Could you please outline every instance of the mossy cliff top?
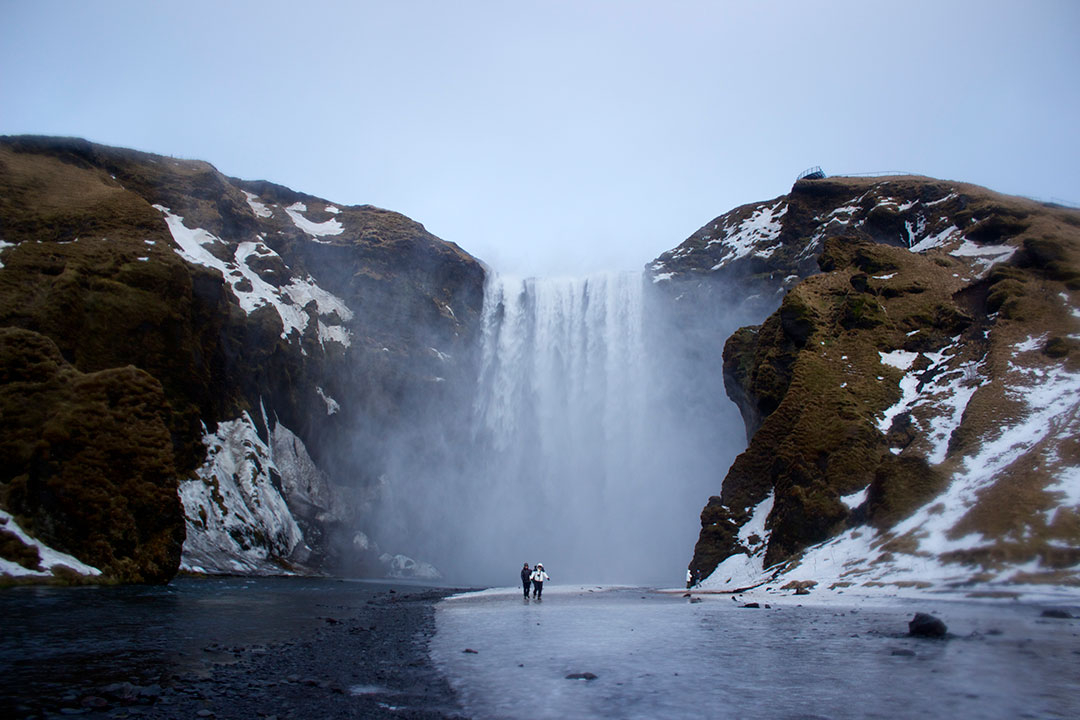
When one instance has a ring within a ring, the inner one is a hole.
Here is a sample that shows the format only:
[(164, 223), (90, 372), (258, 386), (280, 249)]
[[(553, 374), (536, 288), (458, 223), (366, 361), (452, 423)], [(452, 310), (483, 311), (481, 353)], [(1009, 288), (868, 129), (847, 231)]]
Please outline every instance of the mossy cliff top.
[[(703, 231), (657, 261), (673, 286), (694, 274), (781, 289), (779, 307), (760, 325), (741, 329), (728, 340), (722, 361), (728, 394), (741, 408), (751, 439), (704, 510), (693, 565), (717, 588), (733, 589), (784, 575), (842, 586), (880, 583), (1080, 582), (1080, 510), (1074, 484), (1080, 459), (1076, 421), (1080, 384), (1080, 212), (1000, 195), (974, 186), (915, 177), (801, 181), (788, 196), (734, 211), (711, 224), (728, 230), (712, 245)], [(746, 240), (748, 217), (759, 237), (733, 248), (727, 239)]]

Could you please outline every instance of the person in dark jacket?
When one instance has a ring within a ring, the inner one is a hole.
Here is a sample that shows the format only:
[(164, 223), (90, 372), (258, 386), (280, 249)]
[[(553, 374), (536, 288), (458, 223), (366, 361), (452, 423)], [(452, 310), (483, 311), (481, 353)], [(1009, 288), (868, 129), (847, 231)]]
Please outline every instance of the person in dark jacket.
[(524, 596), (525, 600), (529, 598), (529, 594), (532, 574), (527, 561), (523, 566), (520, 575), (523, 586)]

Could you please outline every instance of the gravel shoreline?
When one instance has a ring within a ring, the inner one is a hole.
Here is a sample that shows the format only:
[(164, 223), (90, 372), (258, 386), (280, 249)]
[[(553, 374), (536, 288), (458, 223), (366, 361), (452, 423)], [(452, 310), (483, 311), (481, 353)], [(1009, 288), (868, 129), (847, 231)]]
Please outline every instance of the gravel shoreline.
[[(32, 645), (21, 649), (6, 641), (0, 647), (5, 680), (0, 680), (0, 716), (19, 718), (46, 718), (76, 716), (122, 720), (126, 718), (192, 718), (302, 720), (309, 718), (412, 718), (429, 720), (464, 717), (453, 691), (428, 657), (428, 642), (435, 632), (434, 605), (456, 590), (387, 584), (336, 583), (330, 594), (313, 593), (298, 627), (289, 627), (286, 637), (267, 642), (263, 633), (242, 629), (229, 633), (227, 642), (212, 641), (217, 634), (194, 627), (185, 651), (175, 637), (158, 643), (154, 650), (168, 662), (129, 664), (117, 673), (101, 672), (110, 665), (106, 648), (87, 662), (94, 668), (82, 679), (63, 672), (54, 675), (48, 664), (60, 662), (44, 653), (36, 662)], [(258, 615), (263, 596), (255, 596), (245, 613)], [(63, 663), (75, 662), (79, 654), (63, 656)], [(141, 633), (154, 633), (149, 624)], [(143, 634), (133, 644), (144, 643)], [(32, 603), (27, 611), (35, 617)]]

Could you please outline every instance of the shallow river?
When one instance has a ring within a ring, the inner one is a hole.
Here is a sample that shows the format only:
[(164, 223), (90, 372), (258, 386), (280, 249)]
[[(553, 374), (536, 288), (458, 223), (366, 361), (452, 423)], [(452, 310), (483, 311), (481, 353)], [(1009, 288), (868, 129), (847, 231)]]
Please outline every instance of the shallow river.
[[(549, 588), (542, 601), (523, 601), (519, 594), (492, 592), (443, 601), (438, 607), (431, 653), (472, 717), (485, 718), (1080, 718), (1080, 621), (1041, 618), (1039, 607), (938, 601), (859, 607), (799, 606), (793, 601), (767, 609), (743, 608), (727, 596), (713, 596), (701, 603), (649, 591)], [(907, 638), (908, 622), (916, 611), (930, 611), (948, 624), (950, 640)], [(596, 679), (566, 679), (569, 674), (593, 673)]]
[[(54, 713), (83, 712), (87, 718), (190, 718), (207, 711), (219, 720), (257, 718), (451, 718), (462, 714), (477, 718), (965, 718), (1080, 718), (1080, 620), (1042, 618), (1034, 605), (932, 601), (839, 607), (799, 605), (794, 596), (771, 599), (772, 608), (746, 609), (726, 596), (709, 596), (703, 603), (649, 590), (549, 587), (542, 602), (523, 601), (515, 590), (459, 596), (430, 606), (446, 593), (399, 585), (281, 577), (277, 579), (181, 579), (165, 587), (91, 588), (12, 588), (0, 593), (0, 717), (53, 717)], [(950, 640), (907, 638), (907, 622), (916, 611), (930, 611), (948, 623)], [(112, 699), (102, 687), (120, 681), (144, 687), (148, 697)], [(105, 695), (109, 706), (88, 710), (86, 698)], [(594, 673), (594, 680), (565, 678), (574, 673)]]

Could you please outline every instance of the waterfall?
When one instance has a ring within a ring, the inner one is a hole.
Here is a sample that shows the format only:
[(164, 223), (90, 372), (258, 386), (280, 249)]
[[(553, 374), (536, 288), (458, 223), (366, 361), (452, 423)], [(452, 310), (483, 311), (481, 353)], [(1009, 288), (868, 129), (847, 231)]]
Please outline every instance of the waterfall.
[(671, 324), (640, 273), (608, 273), (579, 278), (520, 278), (490, 275), (485, 289), (478, 377), (470, 408), (460, 408), (465, 440), (452, 460), (441, 467), (400, 471), (393, 505), (409, 508), (408, 533), (415, 557), (429, 560), (457, 582), (511, 584), (523, 562), (543, 562), (555, 582), (681, 583), (699, 531), (698, 516), (710, 494), (717, 494), (725, 471), (744, 441), (742, 421), (722, 393), (719, 356), (704, 357), (705, 367), (687, 368), (685, 347), (673, 348)]

